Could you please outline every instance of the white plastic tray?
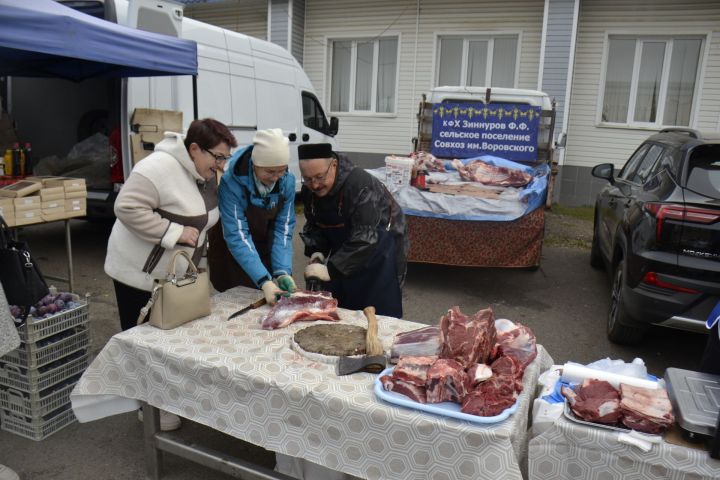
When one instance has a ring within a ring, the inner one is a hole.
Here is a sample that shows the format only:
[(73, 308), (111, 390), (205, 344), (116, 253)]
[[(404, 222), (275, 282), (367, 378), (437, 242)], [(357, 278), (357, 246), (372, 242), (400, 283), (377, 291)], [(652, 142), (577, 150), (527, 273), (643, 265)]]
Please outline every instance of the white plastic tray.
[(513, 405), (502, 412), (498, 415), (490, 417), (485, 417), (464, 413), (460, 411), (461, 405), (451, 402), (446, 402), (431, 404), (424, 404), (416, 402), (404, 395), (394, 392), (385, 390), (380, 381), (380, 376), (392, 374), (394, 367), (388, 368), (381, 372), (375, 380), (374, 391), (377, 397), (389, 403), (442, 416), (449, 417), (478, 424), (491, 424), (500, 422), (505, 420), (512, 414), (516, 412), (519, 406), (519, 397)]

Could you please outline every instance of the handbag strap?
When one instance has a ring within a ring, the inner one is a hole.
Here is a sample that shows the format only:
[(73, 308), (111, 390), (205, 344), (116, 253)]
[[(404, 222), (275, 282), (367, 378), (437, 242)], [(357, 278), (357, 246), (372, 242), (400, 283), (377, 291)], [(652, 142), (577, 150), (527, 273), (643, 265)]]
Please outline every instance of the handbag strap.
[(187, 271), (191, 271), (193, 275), (197, 275), (198, 270), (189, 254), (183, 250), (178, 250), (173, 256), (172, 261), (170, 265), (170, 269), (168, 270), (167, 275), (170, 278), (176, 278), (176, 265), (178, 256), (182, 256), (186, 259), (188, 263), (188, 267)]
[(159, 292), (162, 288), (164, 284), (157, 283), (154, 287), (151, 293), (151, 295), (146, 305), (141, 308), (137, 321), (137, 325), (143, 324), (149, 312), (156, 300), (159, 294)]

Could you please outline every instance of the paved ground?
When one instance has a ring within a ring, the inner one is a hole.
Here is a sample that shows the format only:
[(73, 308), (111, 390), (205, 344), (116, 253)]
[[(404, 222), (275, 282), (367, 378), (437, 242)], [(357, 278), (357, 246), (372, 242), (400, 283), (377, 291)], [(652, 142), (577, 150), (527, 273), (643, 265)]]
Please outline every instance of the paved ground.
[[(607, 276), (588, 265), (590, 222), (552, 214), (548, 218), (548, 224), (541, 268), (536, 271), (501, 269), (478, 269), (435, 266), (414, 264), (410, 266), (404, 296), (405, 319), (433, 324), (448, 307), (458, 304), (464, 312), (472, 312), (491, 305), (498, 316), (528, 324), (558, 364), (570, 360), (585, 363), (608, 356), (629, 361), (636, 357), (644, 358), (651, 372), (661, 376), (667, 366), (693, 369), (697, 366), (704, 346), (704, 336), (659, 328), (652, 331), (643, 346), (631, 348), (613, 345), (605, 338), (605, 321), (609, 292)], [(142, 427), (134, 414), (125, 414), (85, 424), (74, 424), (41, 442), (34, 442), (0, 431), (0, 461), (19, 471), (23, 480), (78, 479), (85, 478), (131, 480), (143, 478)], [(72, 222), (77, 291), (91, 294), (91, 327), (93, 338), (93, 350), (97, 352), (119, 328), (112, 284), (102, 271), (109, 226), (77, 220)], [(25, 229), (24, 234), (45, 273), (63, 274), (64, 260), (63, 226), (59, 223)], [(187, 421), (180, 431), (182, 435), (271, 467), (274, 461), (273, 454)], [(165, 479), (170, 480), (202, 479), (210, 480), (231, 478), (180, 459), (167, 457)], [(304, 262), (299, 245), (296, 249), (295, 268), (299, 273)]]

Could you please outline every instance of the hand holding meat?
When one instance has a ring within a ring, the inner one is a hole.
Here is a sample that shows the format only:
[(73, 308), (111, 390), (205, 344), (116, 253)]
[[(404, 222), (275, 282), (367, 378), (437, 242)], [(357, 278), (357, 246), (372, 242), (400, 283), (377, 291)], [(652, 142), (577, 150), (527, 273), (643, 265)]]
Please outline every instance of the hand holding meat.
[(294, 293), (297, 289), (296, 284), (291, 276), (286, 274), (284, 274), (277, 277), (277, 284), (279, 288), (285, 292)]
[(199, 236), (199, 232), (196, 228), (188, 226), (184, 226), (182, 233), (179, 238), (177, 243), (179, 244), (193, 246), (194, 248), (197, 244), (197, 241)]
[(264, 282), (261, 286), (263, 293), (268, 304), (273, 305), (277, 302), (277, 299), (285, 294), (273, 281), (268, 280)]
[(306, 280), (310, 280), (314, 279), (326, 282), (330, 281), (330, 276), (326, 265), (318, 263), (310, 263), (305, 269), (304, 276)]
[(325, 257), (323, 253), (319, 252), (314, 252), (310, 257), (309, 265), (310, 264), (317, 264), (315, 263), (325, 264)]

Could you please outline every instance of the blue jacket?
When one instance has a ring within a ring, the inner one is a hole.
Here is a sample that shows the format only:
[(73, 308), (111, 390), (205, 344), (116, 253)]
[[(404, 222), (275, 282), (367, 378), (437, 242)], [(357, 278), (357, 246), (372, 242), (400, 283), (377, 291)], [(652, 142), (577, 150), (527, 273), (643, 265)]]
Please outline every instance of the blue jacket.
[[(266, 198), (262, 198), (257, 191), (252, 175), (251, 145), (233, 154), (221, 178), (218, 196), (224, 238), (230, 251), (237, 262), (258, 287), (265, 281), (282, 274), (292, 275), (292, 236), (295, 224), (294, 198), (295, 194), (295, 177), (289, 172), (279, 179), (274, 189)], [(275, 219), (271, 258), (272, 275), (262, 262), (249, 231), (246, 210), (250, 204), (260, 208), (269, 209), (275, 208), (282, 199), (283, 204)]]

